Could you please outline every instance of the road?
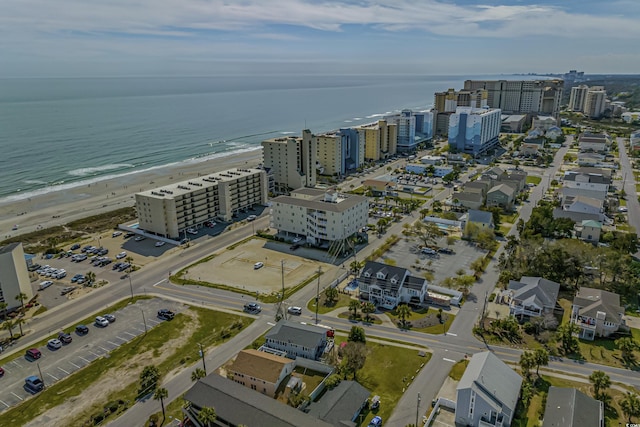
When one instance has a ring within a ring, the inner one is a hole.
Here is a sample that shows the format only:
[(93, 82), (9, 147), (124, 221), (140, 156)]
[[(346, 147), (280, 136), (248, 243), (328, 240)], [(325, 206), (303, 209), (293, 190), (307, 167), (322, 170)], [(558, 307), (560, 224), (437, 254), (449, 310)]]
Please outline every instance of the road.
[[(626, 194), (625, 200), (627, 204), (628, 212), (627, 211), (629, 225), (634, 228), (636, 232), (640, 232), (640, 205), (637, 194), (635, 176), (632, 169), (624, 138), (617, 138), (617, 140), (621, 170), (621, 173), (623, 177), (623, 187)], [(634, 255), (640, 256), (640, 251)]]

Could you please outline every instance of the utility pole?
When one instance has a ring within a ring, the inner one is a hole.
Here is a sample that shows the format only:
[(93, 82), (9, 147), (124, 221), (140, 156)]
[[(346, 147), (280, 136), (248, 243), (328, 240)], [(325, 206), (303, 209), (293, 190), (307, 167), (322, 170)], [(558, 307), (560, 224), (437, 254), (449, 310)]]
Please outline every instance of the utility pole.
[(38, 361), (37, 366), (39, 373), (41, 381), (42, 381), (43, 387), (44, 389), (46, 386), (44, 380), (43, 374), (42, 374), (40, 366)]
[(132, 301), (134, 296), (133, 295), (132, 281), (131, 277), (131, 273), (130, 271), (127, 275), (129, 280), (131, 296), (131, 301)]
[(482, 314), (480, 320), (480, 326), (482, 326), (482, 323), (484, 319), (485, 313), (488, 297), (488, 293), (486, 290), (485, 294), (485, 298), (484, 298)]
[(284, 266), (285, 260), (281, 260), (281, 277), (282, 287), (280, 301), (276, 316), (277, 319), (286, 319), (286, 310), (284, 310), (284, 299), (285, 293), (284, 270)]
[(319, 266), (317, 272), (318, 276), (317, 285), (316, 302), (316, 306), (315, 321), (316, 325), (318, 324), (318, 320), (319, 300), (319, 295), (320, 279), (322, 272), (321, 266), (320, 268)]
[(418, 427), (419, 411), (421, 401), (421, 397), (420, 393), (418, 393), (417, 400), (416, 417), (416, 424), (415, 422), (416, 427)]
[(147, 326), (144, 314), (144, 312), (141, 307), (140, 310), (142, 315), (145, 331), (145, 336), (147, 333)]
[(201, 356), (203, 365), (203, 370), (205, 374), (205, 376), (207, 375), (205, 359), (205, 353), (202, 344), (198, 343), (200, 356)]

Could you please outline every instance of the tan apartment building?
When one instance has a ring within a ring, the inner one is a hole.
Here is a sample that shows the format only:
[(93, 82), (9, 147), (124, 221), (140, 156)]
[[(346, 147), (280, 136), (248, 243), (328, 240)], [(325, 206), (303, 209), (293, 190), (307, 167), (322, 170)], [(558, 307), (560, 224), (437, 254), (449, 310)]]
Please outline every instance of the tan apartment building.
[(345, 239), (357, 232), (367, 224), (368, 214), (368, 201), (366, 197), (353, 194), (344, 194), (332, 191), (307, 188), (291, 192), (291, 196), (280, 196), (272, 200), (271, 217), (271, 227), (275, 228), (280, 232), (298, 236), (304, 236), (308, 243), (318, 246), (328, 246), (335, 241)]
[(15, 298), (21, 293), (27, 295), (25, 302), (33, 298), (33, 293), (27, 268), (24, 251), (21, 243), (14, 243), (0, 247), (0, 302), (6, 303), (9, 311), (20, 306), (21, 302)]
[(268, 192), (267, 187), (267, 176), (264, 169), (244, 169), (238, 168), (208, 175), (142, 192), (136, 194), (136, 207), (140, 229), (168, 238), (178, 239), (186, 229), (197, 226), (214, 219), (231, 220), (234, 213), (255, 205), (266, 204)]
[(270, 190), (280, 194), (302, 187), (314, 187), (316, 183), (317, 149), (317, 138), (308, 130), (304, 130), (301, 137), (279, 137), (262, 141), (263, 153), (263, 163), (273, 181), (274, 187)]
[(235, 360), (231, 366), (227, 368), (229, 378), (238, 383), (246, 387), (274, 398), (278, 389), (282, 381), (292, 373), (295, 367), (295, 360), (273, 354), (252, 349), (247, 349), (239, 352)]
[(340, 135), (336, 133), (326, 133), (324, 134), (316, 135), (317, 155), (317, 160), (320, 167), (317, 171), (322, 175), (328, 175), (332, 176), (341, 173), (342, 157), (342, 152), (341, 148), (342, 144), (342, 139)]
[(383, 159), (396, 154), (397, 152), (398, 128), (397, 124), (393, 124), (389, 123), (385, 120), (380, 120), (376, 123), (373, 123), (361, 126), (357, 128), (360, 141), (364, 141), (365, 153), (365, 159), (375, 161)]

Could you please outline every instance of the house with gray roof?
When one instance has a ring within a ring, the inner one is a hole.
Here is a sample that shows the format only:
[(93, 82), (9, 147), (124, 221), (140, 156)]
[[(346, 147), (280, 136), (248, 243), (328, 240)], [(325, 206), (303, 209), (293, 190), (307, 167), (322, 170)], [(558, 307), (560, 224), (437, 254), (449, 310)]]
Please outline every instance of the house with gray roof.
[(312, 417), (323, 420), (335, 426), (346, 427), (356, 427), (356, 421), (360, 413), (367, 403), (370, 392), (360, 384), (354, 381), (341, 381), (340, 384), (333, 389), (325, 391), (320, 400), (311, 402), (305, 411)]
[(468, 191), (465, 189), (464, 191), (455, 193), (451, 196), (451, 204), (458, 207), (460, 206), (464, 207), (468, 209), (479, 209), (484, 203), (484, 195), (480, 192)]
[(491, 212), (479, 210), (471, 209), (460, 218), (464, 236), (468, 236), (479, 233), (480, 231), (489, 230), (494, 231), (493, 215)]
[(371, 302), (378, 307), (382, 307), (388, 309), (393, 309), (402, 303), (417, 305), (424, 303), (428, 295), (428, 282), (423, 278), (411, 275), (410, 270), (403, 268), (389, 265), (372, 261), (368, 261), (365, 265), (358, 279), (360, 294), (360, 298), (365, 301)]
[(540, 317), (549, 314), (560, 314), (562, 310), (557, 301), (560, 284), (540, 277), (532, 277), (524, 276), (518, 281), (510, 280), (506, 293), (509, 300), (510, 314), (519, 317)]
[(562, 187), (559, 191), (559, 196), (561, 200), (561, 205), (566, 205), (570, 204), (574, 201), (576, 197), (581, 196), (603, 201), (606, 200), (607, 194), (607, 190), (598, 189), (578, 188)]
[(567, 388), (551, 386), (548, 392), (543, 420), (542, 427), (604, 427), (604, 404), (600, 401), (593, 398), (573, 388)]
[(327, 345), (327, 330), (323, 328), (308, 324), (304, 324), (282, 319), (266, 334), (265, 347), (286, 352), (287, 357), (293, 359), (300, 357), (313, 360), (319, 360), (322, 356)]
[(579, 327), (579, 338), (587, 340), (593, 340), (597, 337), (607, 337), (621, 329), (627, 329), (623, 317), (624, 313), (624, 309), (620, 304), (620, 295), (611, 292), (593, 288), (581, 287), (574, 299), (572, 306), (571, 322), (575, 324)]
[(214, 373), (197, 381), (187, 392), (183, 398), (189, 403), (183, 409), (185, 416), (197, 427), (206, 427), (198, 421), (198, 413), (205, 407), (215, 408), (217, 418), (213, 425), (226, 427), (242, 425), (253, 426), (286, 427), (339, 427), (296, 409)]
[(522, 378), (512, 369), (490, 351), (475, 354), (471, 359), (457, 387), (457, 393), (455, 413), (455, 422), (457, 426), (492, 426), (509, 427), (513, 419), (520, 393)]
[(511, 209), (513, 205), (515, 198), (516, 193), (516, 189), (508, 184), (504, 183), (495, 186), (488, 191), (486, 198), (486, 206), (491, 207), (495, 206), (499, 207), (503, 209)]

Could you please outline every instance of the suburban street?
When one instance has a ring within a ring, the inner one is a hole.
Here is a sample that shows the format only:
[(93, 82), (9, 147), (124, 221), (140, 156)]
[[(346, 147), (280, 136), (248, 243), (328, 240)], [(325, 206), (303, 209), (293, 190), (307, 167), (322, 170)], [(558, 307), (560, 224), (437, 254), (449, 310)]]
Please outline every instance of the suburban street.
[[(621, 169), (620, 172), (623, 178), (623, 188), (626, 194), (627, 212), (629, 225), (635, 229), (636, 233), (640, 230), (640, 205), (637, 194), (635, 176), (632, 169), (624, 138), (617, 138), (618, 149)], [(640, 256), (640, 250), (636, 255), (636, 256)]]

